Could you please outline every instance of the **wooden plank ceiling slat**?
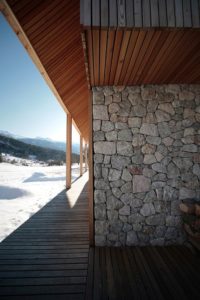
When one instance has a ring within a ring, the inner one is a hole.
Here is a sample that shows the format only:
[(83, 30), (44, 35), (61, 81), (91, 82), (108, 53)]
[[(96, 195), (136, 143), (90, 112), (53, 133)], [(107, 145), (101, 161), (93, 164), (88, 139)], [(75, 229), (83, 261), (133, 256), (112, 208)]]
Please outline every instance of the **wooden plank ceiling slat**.
[(109, 85), (109, 79), (111, 67), (112, 57), (114, 48), (114, 44), (116, 32), (112, 30), (109, 30), (108, 34), (107, 47), (107, 55), (106, 59), (105, 74), (105, 78), (104, 83), (105, 85)]
[(87, 47), (88, 56), (89, 72), (89, 76), (91, 85), (94, 86), (94, 74), (93, 57), (93, 51), (92, 38), (92, 34), (91, 30), (88, 30), (86, 33), (86, 39), (88, 43), (88, 49)]
[(99, 47), (100, 43), (99, 34), (99, 30), (97, 29), (98, 30), (93, 30), (92, 32), (93, 38), (92, 36), (93, 40), (93, 56), (94, 72), (94, 83), (96, 86), (99, 85), (99, 67), (100, 69), (99, 62), (99, 55), (100, 51)]
[[(100, 70), (100, 81), (94, 81), (94, 85), (119, 85), (152, 84), (158, 84), (177, 83), (177, 79), (181, 83), (190, 83), (192, 78), (196, 82), (200, 81), (199, 57), (200, 41), (200, 36), (199, 31), (195, 30), (147, 30), (143, 29), (130, 31), (129, 29), (123, 30), (114, 30), (110, 29), (108, 32), (106, 45), (107, 49), (105, 52), (105, 44), (102, 48), (100, 42), (102, 31), (98, 30), (98, 36), (94, 34), (97, 30), (93, 30), (93, 38), (95, 38), (95, 43), (93, 43), (93, 49), (96, 55), (94, 60), (90, 52), (89, 61), (97, 73), (98, 67)], [(185, 68), (185, 65), (187, 65), (186, 71), (182, 72)], [(96, 66), (99, 60), (100, 65)], [(103, 82), (103, 75), (105, 79)], [(98, 50), (96, 48), (98, 44)]]
[(119, 85), (123, 85), (124, 79), (127, 72), (128, 67), (130, 62), (133, 51), (134, 47), (135, 49), (135, 44), (136, 44), (139, 32), (137, 29), (137, 31), (133, 30), (131, 34), (129, 45), (130, 43), (130, 45), (127, 50), (124, 63), (122, 69), (119, 80)]
[(109, 85), (112, 85), (114, 82), (115, 75), (118, 63), (118, 59), (121, 47), (123, 36), (123, 31), (119, 30), (121, 31), (117, 31), (116, 33), (114, 45), (112, 58), (110, 74), (109, 83)]
[(114, 84), (117, 85), (119, 81), (120, 76), (123, 66), (127, 50), (131, 34), (131, 31), (125, 31), (123, 35), (122, 47), (121, 45), (121, 47), (119, 56), (118, 61), (117, 67), (115, 75)]
[(100, 68), (99, 81), (99, 85), (103, 85), (104, 84), (105, 68), (106, 55), (107, 41), (107, 31), (105, 30), (101, 30), (100, 35)]

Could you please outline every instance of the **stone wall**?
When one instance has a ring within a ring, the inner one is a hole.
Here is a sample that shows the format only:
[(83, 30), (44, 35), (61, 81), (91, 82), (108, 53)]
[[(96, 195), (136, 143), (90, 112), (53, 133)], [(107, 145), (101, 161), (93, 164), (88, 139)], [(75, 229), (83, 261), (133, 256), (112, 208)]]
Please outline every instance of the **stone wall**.
[(94, 179), (95, 245), (112, 245), (116, 246), (127, 245), (157, 245), (183, 243), (185, 238), (181, 228), (181, 219), (179, 209), (179, 204), (182, 199), (189, 198), (195, 198), (200, 199), (200, 85), (168, 85), (152, 86), (116, 87), (99, 87), (93, 88), (93, 123)]

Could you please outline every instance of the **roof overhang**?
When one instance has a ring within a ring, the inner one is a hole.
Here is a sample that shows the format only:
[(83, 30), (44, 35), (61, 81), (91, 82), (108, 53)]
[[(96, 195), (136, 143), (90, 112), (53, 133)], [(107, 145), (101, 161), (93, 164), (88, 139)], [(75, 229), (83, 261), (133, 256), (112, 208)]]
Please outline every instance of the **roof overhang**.
[(89, 77), (92, 86), (113, 85), (162, 84), (175, 83), (200, 83), (200, 12), (199, 0), (187, 1), (149, 1), (142, 0), (98, 1), (84, 0), (82, 7), (82, 15), (81, 20), (86, 39), (86, 43), (88, 52)]
[(86, 76), (85, 63), (81, 37), (80, 18), (80, 0), (56, 0), (52, 1), (46, 0), (0, 0), (0, 9), (7, 19), (38, 68), (47, 83), (66, 112), (71, 114), (74, 124), (85, 140), (88, 141), (88, 126), (88, 105), (89, 93), (88, 84)]
[(180, 83), (200, 83), (200, 13), (198, 0), (189, 1), (137, 0), (121, 0), (117, 1), (109, 0), (56, 0), (52, 1), (46, 0), (0, 0), (0, 8), (8, 20), (57, 98), (66, 112), (70, 113), (79, 131), (87, 142), (89, 135), (89, 112), (90, 86), (115, 85), (157, 84)]

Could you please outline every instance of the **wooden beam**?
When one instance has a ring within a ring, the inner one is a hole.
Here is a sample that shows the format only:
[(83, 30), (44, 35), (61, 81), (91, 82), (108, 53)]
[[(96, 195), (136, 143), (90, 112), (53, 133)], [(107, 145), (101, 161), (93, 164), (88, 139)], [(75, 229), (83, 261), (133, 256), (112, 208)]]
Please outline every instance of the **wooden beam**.
[(83, 138), (81, 134), (80, 136), (80, 176), (84, 175), (83, 174)]
[(71, 188), (71, 161), (72, 143), (72, 118), (70, 114), (67, 114), (67, 141), (66, 146), (67, 144), (66, 151), (66, 189), (67, 189)]

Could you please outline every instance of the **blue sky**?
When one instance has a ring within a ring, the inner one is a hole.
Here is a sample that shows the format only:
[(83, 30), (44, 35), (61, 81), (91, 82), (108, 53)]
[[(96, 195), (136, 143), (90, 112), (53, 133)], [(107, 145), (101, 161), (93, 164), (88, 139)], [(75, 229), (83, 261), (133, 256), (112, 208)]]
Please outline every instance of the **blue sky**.
[[(29, 56), (19, 40), (1, 13), (0, 14), (0, 130), (5, 130), (18, 135), (29, 137), (37, 137), (50, 138), (54, 140), (65, 141), (66, 137), (66, 117), (65, 113), (60, 105)], [(74, 142), (77, 142), (79, 138), (74, 129), (72, 134)]]

